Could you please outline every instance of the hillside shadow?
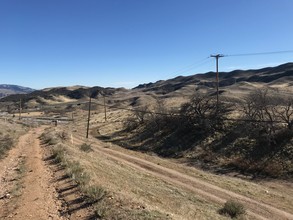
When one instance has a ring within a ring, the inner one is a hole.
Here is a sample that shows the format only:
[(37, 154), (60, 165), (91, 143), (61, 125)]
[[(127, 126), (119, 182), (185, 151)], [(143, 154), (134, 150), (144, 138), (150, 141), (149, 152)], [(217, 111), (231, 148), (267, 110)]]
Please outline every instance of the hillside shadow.
[(108, 143), (112, 143), (127, 149), (141, 152), (146, 153), (154, 153), (158, 155), (163, 157), (174, 158), (178, 158), (182, 156), (184, 152), (193, 149), (201, 143), (206, 137), (201, 133), (193, 130), (183, 129), (174, 129), (174, 128), (163, 130), (157, 131), (153, 129), (147, 129), (138, 129), (136, 132), (130, 133), (124, 130), (115, 132), (109, 135), (96, 135), (95, 138)]

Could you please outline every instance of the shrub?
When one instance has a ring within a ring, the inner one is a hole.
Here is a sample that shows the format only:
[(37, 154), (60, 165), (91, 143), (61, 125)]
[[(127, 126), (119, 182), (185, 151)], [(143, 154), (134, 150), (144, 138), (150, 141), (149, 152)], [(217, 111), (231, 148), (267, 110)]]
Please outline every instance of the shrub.
[(6, 135), (2, 138), (0, 138), (0, 158), (2, 158), (8, 150), (10, 150), (13, 144), (13, 139), (10, 137), (8, 136), (10, 135)]
[(61, 140), (65, 141), (68, 140), (69, 136), (67, 132), (63, 131), (58, 134)]
[(125, 131), (129, 132), (134, 130), (139, 126), (139, 122), (132, 116), (131, 116), (127, 118), (124, 123), (124, 127)]
[(228, 200), (224, 205), (224, 206), (219, 212), (224, 215), (228, 215), (232, 218), (236, 218), (246, 213), (244, 206), (240, 203), (236, 201), (230, 200)]
[(90, 203), (94, 203), (98, 202), (103, 199), (106, 194), (106, 191), (102, 188), (98, 186), (87, 186), (89, 187), (85, 187), (84, 186), (83, 191), (87, 199), (87, 202)]
[(84, 170), (81, 166), (79, 162), (75, 161), (71, 162), (68, 162), (67, 165), (67, 174), (78, 184), (82, 186), (86, 185), (89, 182), (90, 178), (89, 176)]
[(94, 211), (95, 215), (99, 218), (103, 218), (105, 216), (106, 212), (106, 208), (98, 204), (97, 206), (96, 204)]
[(80, 150), (86, 152), (88, 152), (93, 151), (91, 145), (86, 143), (84, 143), (80, 146)]
[(52, 151), (53, 155), (52, 155), (56, 162), (59, 163), (63, 163), (65, 160), (65, 156), (64, 158), (65, 153), (65, 149), (64, 148), (62, 145), (58, 145), (54, 147)]
[(44, 132), (40, 137), (41, 141), (42, 139), (42, 144), (53, 145), (59, 144), (58, 143), (59, 141), (58, 140), (56, 136), (55, 136), (51, 133), (46, 133)]

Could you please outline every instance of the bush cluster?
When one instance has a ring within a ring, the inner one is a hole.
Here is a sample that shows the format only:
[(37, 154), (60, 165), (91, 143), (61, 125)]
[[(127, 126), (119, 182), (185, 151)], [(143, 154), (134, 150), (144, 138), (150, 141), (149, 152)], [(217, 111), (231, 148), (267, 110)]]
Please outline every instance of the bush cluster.
[(243, 205), (240, 203), (236, 201), (232, 200), (228, 200), (224, 205), (224, 207), (219, 210), (220, 215), (221, 214), (230, 216), (232, 218), (236, 218), (240, 217), (240, 216), (245, 214), (246, 211)]

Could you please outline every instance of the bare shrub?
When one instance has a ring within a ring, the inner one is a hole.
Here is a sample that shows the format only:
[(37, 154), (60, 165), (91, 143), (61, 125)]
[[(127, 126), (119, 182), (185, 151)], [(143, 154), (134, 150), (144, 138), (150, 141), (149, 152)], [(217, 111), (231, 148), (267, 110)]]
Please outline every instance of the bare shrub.
[(208, 133), (216, 131), (223, 130), (225, 125), (224, 120), (228, 114), (231, 110), (229, 105), (223, 102), (217, 103), (215, 99), (211, 97), (198, 93), (191, 97), (189, 102), (182, 105), (181, 110), (181, 114), (184, 119), (193, 127), (198, 128), (204, 132)]
[(80, 150), (85, 152), (89, 152), (93, 151), (92, 146), (91, 148), (91, 144), (84, 143), (80, 146)]
[(148, 106), (142, 106), (140, 107), (139, 107), (135, 109), (134, 110), (134, 115), (136, 119), (137, 119), (140, 124), (143, 124), (144, 123), (146, 119), (150, 114)]
[(88, 187), (84, 187), (83, 192), (85, 194), (87, 202), (90, 203), (94, 203), (98, 202), (103, 199), (106, 195), (106, 192), (104, 188), (97, 186), (86, 186)]
[(56, 146), (55, 146), (52, 151), (52, 155), (56, 162), (59, 163), (63, 163), (65, 160), (65, 148), (60, 144)]
[(89, 175), (84, 171), (84, 170), (81, 166), (79, 162), (75, 161), (68, 161), (67, 164), (66, 169), (67, 167), (67, 174), (77, 183), (82, 186), (87, 185), (90, 179)]
[[(282, 126), (282, 122), (286, 124), (287, 129), (291, 130), (293, 121), (293, 99), (288, 99), (288, 100), (280, 98), (280, 96), (270, 94), (268, 89), (261, 90), (257, 89), (249, 94), (244, 100), (242, 104), (242, 111), (244, 114), (244, 119), (252, 120), (245, 125), (250, 128), (247, 131), (251, 137), (252, 136), (261, 142), (265, 145), (271, 146), (272, 145), (278, 145), (277, 138), (278, 134), (285, 128)], [(288, 134), (289, 136), (292, 134)]]
[(228, 200), (224, 205), (224, 207), (223, 208), (219, 210), (219, 213), (224, 215), (228, 215), (232, 218), (236, 218), (242, 216), (240, 215), (244, 215), (246, 211), (245, 210), (244, 206), (240, 203), (236, 201), (230, 200)]
[(40, 137), (41, 141), (42, 139), (42, 144), (53, 145), (51, 146), (58, 144), (60, 139), (59, 135), (57, 135), (53, 132), (52, 131), (50, 132), (47, 131), (43, 133), (42, 134)]
[(130, 116), (128, 117), (127, 117), (123, 124), (123, 126), (126, 132), (127, 130), (127, 132), (135, 130), (139, 125), (138, 121), (133, 117), (135, 116)]
[(13, 145), (13, 139), (7, 134), (5, 135), (4, 136), (0, 138), (0, 157), (1, 159), (10, 148), (11, 150), (11, 148)]
[(293, 130), (293, 98), (288, 98), (290, 99), (280, 99), (281, 105), (276, 111), (277, 117), (285, 123), (286, 123), (288, 129)]
[(63, 131), (60, 131), (62, 132), (58, 132), (60, 133), (58, 134), (60, 139), (63, 141), (65, 141), (69, 139), (69, 136), (67, 132)]

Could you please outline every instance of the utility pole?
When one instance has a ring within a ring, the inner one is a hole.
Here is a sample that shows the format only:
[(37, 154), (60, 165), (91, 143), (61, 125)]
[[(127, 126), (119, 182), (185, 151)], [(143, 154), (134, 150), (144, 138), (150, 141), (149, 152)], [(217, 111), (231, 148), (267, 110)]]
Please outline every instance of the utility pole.
[(21, 111), (22, 107), (21, 102), (21, 98), (19, 101), (19, 120), (21, 120)]
[(91, 111), (90, 113), (91, 109), (91, 95), (89, 101), (88, 116), (87, 129), (86, 138), (88, 138), (89, 129), (90, 119), (90, 115)]
[(104, 111), (105, 119), (105, 123), (107, 121), (107, 117), (106, 106), (105, 95), (103, 96), (104, 104)]
[(217, 97), (217, 107), (219, 104), (219, 79), (218, 66), (218, 62), (219, 58), (224, 57), (224, 55), (220, 54), (215, 54), (217, 55), (213, 55), (209, 56), (212, 57), (216, 58), (216, 81)]

